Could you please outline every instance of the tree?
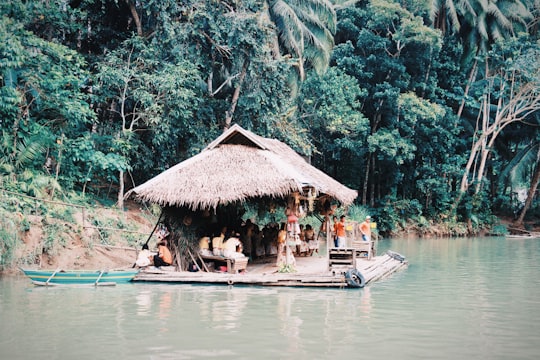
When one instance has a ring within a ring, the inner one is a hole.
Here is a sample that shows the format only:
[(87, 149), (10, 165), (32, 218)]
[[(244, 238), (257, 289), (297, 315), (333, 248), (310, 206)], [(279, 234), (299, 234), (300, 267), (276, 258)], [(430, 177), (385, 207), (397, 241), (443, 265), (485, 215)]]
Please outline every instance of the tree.
[[(507, 188), (514, 189), (521, 189), (528, 186), (527, 197), (524, 204), (520, 202), (511, 205), (517, 206), (513, 209), (518, 215), (514, 222), (515, 227), (522, 227), (525, 216), (530, 207), (535, 196), (540, 178), (540, 140), (538, 132), (531, 132), (529, 125), (525, 124), (522, 129), (511, 133), (510, 135), (502, 134), (502, 136), (511, 137), (516, 137), (518, 140), (511, 144), (515, 149), (514, 151), (508, 151), (512, 156), (508, 164), (502, 168), (500, 176), (498, 180), (498, 187), (503, 190)], [(506, 142), (506, 139), (501, 142)]]
[(531, 205), (536, 193), (540, 179), (540, 144), (537, 142), (533, 148), (536, 148), (536, 159), (532, 162), (533, 174), (530, 180), (530, 185), (527, 193), (527, 197), (524, 205), (519, 215), (518, 219), (514, 223), (516, 227), (522, 227), (525, 216)]
[(507, 126), (528, 120), (540, 110), (540, 69), (536, 60), (540, 53), (540, 49), (535, 45), (516, 39), (512, 42), (506, 42), (490, 52), (493, 65), (486, 81), (478, 84), (482, 95), (479, 105), (480, 115), (468, 160), (464, 170), (458, 194), (454, 204), (454, 209), (470, 186), (469, 177), (474, 168), (476, 186), (474, 193), (478, 194), (482, 188), (485, 172), (486, 162), (495, 142), (499, 135)]
[(162, 157), (175, 152), (167, 151), (167, 147), (177, 148), (172, 136), (178, 133), (178, 125), (174, 126), (174, 121), (185, 123), (190, 117), (197, 105), (197, 100), (193, 85), (198, 74), (189, 63), (180, 61), (173, 63), (160, 61), (156, 56), (156, 50), (142, 38), (136, 36), (124, 42), (124, 46), (108, 54), (97, 75), (96, 92), (102, 104), (107, 104), (106, 112), (107, 116), (103, 121), (112, 125), (112, 134), (116, 140), (110, 148), (125, 160), (116, 162), (117, 166), (114, 170), (119, 172), (118, 206), (123, 206), (124, 184), (124, 173), (131, 169), (132, 157), (136, 156), (142, 145), (136, 133), (153, 133), (167, 122), (169, 130), (176, 129), (172, 134), (168, 134), (166, 139), (159, 133), (153, 136), (155, 146), (160, 148)]
[[(292, 57), (293, 61), (289, 63), (297, 68), (300, 80), (305, 80), (305, 66), (307, 65), (315, 70), (318, 74), (322, 74), (327, 68), (334, 43), (332, 35), (335, 31), (336, 15), (331, 3), (326, 0), (305, 1), (291, 0), (271, 0), (266, 2), (267, 14), (263, 9), (261, 15), (266, 14), (266, 22), (259, 14), (260, 9), (256, 9), (254, 13), (249, 1), (244, 2), (243, 6), (236, 4), (228, 6), (230, 10), (243, 13), (241, 17), (235, 17), (235, 23), (253, 17), (260, 28), (256, 29), (250, 24), (244, 23), (242, 27), (238, 27), (234, 29), (242, 29), (242, 37), (246, 37), (246, 28), (253, 28), (251, 34), (259, 34), (259, 42), (261, 38), (261, 33), (265, 32), (273, 26), (276, 32), (275, 38), (268, 38), (268, 43), (273, 52), (274, 60), (283, 61), (282, 57)], [(260, 52), (253, 45), (258, 42), (248, 41), (242, 47), (243, 53), (247, 55), (241, 62), (240, 70), (235, 80), (236, 85), (232, 95), (230, 106), (226, 113), (224, 128), (228, 128), (232, 121), (248, 69), (255, 54)], [(234, 30), (230, 33), (235, 34)]]
[(441, 38), (439, 33), (424, 25), (421, 19), (402, 7), (398, 2), (379, 1), (375, 0), (363, 7), (361, 5), (341, 11), (337, 14), (347, 20), (339, 23), (336, 37), (341, 42), (336, 45), (334, 53), (336, 65), (355, 78), (368, 93), (361, 98), (361, 107), (363, 114), (370, 120), (370, 133), (367, 139), (368, 152), (356, 163), (364, 169), (360, 173), (358, 186), (362, 204), (374, 205), (376, 200), (390, 193), (396, 193), (402, 176), (400, 167), (414, 159), (414, 146), (412, 146), (412, 137), (398, 112), (400, 95), (409, 91), (424, 97), (433, 96), (436, 83), (436, 79), (429, 70), (431, 64), (436, 63), (441, 46)]
[[(74, 139), (90, 125), (96, 117), (89, 105), (89, 95), (86, 91), (87, 85), (88, 73), (85, 69), (86, 63), (76, 52), (56, 43), (46, 41), (25, 30), (23, 25), (5, 17), (0, 17), (0, 74), (1, 78), (0, 99), (0, 123), (5, 132), (2, 139), (12, 139), (11, 154), (4, 154), (3, 160), (8, 159), (15, 171), (22, 163), (28, 171), (34, 171), (37, 177), (47, 170), (49, 177), (54, 176), (52, 183), (56, 183), (64, 176), (69, 178), (72, 174), (63, 171), (63, 167), (67, 162), (62, 153), (64, 139)], [(52, 197), (57, 186), (53, 185), (49, 194)], [(55, 164), (54, 168), (46, 166), (52, 159)], [(31, 177), (26, 177), (29, 182), (33, 181)]]
[(519, 30), (526, 30), (528, 21), (533, 17), (527, 6), (520, 0), (504, 0), (500, 1), (488, 0), (469, 0), (461, 1), (445, 0), (433, 0), (430, 12), (430, 18), (435, 28), (439, 29), (446, 35), (448, 27), (451, 33), (457, 33), (464, 43), (466, 55), (479, 54), (484, 54), (488, 51), (491, 44), (500, 39), (516, 35)]
[(350, 186), (355, 186), (358, 176), (357, 172), (356, 159), (365, 155), (366, 150), (364, 145), (369, 134), (369, 120), (361, 113), (361, 100), (367, 93), (359, 84), (356, 78), (346, 74), (338, 67), (330, 67), (325, 75), (309, 77), (303, 85), (301, 93), (297, 101), (298, 107), (296, 115), (303, 128), (310, 129), (309, 140), (300, 151), (312, 155), (312, 164), (327, 171), (342, 182)]

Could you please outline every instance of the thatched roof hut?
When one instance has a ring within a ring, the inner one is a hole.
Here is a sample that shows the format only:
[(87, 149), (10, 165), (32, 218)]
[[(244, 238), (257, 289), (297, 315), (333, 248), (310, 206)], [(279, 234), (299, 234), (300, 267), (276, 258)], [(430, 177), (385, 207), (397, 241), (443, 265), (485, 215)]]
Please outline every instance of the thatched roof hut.
[(155, 203), (165, 207), (184, 207), (194, 210), (214, 209), (219, 206), (263, 197), (286, 198), (295, 193), (303, 194), (309, 189), (319, 196), (329, 197), (345, 206), (351, 204), (357, 196), (357, 192), (345, 186), (311, 165), (287, 145), (277, 140), (264, 138), (244, 129), (237, 125), (233, 125), (198, 154), (174, 166), (128, 192), (125, 197), (134, 196), (137, 200)]

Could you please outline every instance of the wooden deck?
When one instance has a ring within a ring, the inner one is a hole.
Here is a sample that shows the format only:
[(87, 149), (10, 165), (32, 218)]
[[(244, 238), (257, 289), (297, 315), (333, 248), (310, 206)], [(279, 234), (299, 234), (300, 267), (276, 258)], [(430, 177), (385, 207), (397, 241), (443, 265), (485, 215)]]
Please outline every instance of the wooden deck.
[[(269, 286), (314, 287), (336, 287), (341, 288), (350, 287), (345, 278), (344, 273), (352, 268), (348, 263), (330, 265), (328, 256), (321, 256), (316, 255), (309, 257), (300, 257), (296, 258), (295, 272), (287, 273), (279, 273), (274, 260), (270, 259), (266, 262), (248, 263), (245, 273), (234, 274), (222, 272), (181, 272), (151, 268), (143, 270), (132, 281), (141, 282), (158, 282), (191, 284), (195, 283), (204, 284), (215, 284)], [(408, 261), (398, 254), (390, 251), (384, 254), (367, 259), (360, 257), (355, 258), (356, 268), (365, 279), (365, 285), (383, 279), (400, 270), (405, 269), (408, 265)]]

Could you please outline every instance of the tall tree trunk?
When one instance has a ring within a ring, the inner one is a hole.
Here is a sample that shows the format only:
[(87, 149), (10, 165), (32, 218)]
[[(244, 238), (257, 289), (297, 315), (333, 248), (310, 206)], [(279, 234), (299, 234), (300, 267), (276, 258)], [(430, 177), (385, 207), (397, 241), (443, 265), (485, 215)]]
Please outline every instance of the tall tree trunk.
[[(373, 153), (368, 153), (366, 167), (365, 176), (364, 181), (362, 187), (362, 205), (366, 205), (368, 203), (369, 183), (370, 176), (372, 171), (374, 171), (374, 162), (375, 162)], [(370, 135), (375, 133), (382, 118), (381, 114), (378, 110), (374, 117), (372, 121), (370, 121)], [(381, 100), (378, 105), (378, 109), (381, 109), (384, 102), (385, 101)], [(371, 190), (371, 199), (375, 198), (374, 197), (374, 186)]]
[[(375, 187), (378, 182), (377, 179), (373, 179), (373, 180), (370, 185), (369, 204), (372, 207), (376, 206), (375, 205)], [(373, 159), (371, 161), (371, 173), (374, 178), (375, 175), (375, 167), (376, 163), (375, 158), (374, 156)]]
[(366, 205), (367, 203), (367, 197), (369, 180), (371, 165), (370, 167), (372, 154), (368, 153), (367, 163), (365, 169), (366, 169), (365, 174), (364, 181), (362, 187), (362, 205)]
[[(479, 165), (475, 169), (477, 170), (476, 179), (476, 185), (475, 194), (478, 194), (480, 192), (483, 179), (485, 166), (489, 152), (488, 139), (487, 137), (483, 137), (482, 141), (480, 143), (480, 147), (479, 151), (480, 157)], [(489, 116), (490, 112), (489, 107), (489, 95), (484, 96), (483, 105), (482, 117), (481, 134), (485, 134), (487, 132), (489, 125)]]
[(241, 88), (243, 84), (247, 71), (249, 65), (249, 61), (246, 57), (238, 81), (238, 83), (234, 91), (232, 99), (230, 109), (226, 112), (225, 127), (224, 131), (229, 128), (232, 122), (233, 117), (236, 107), (240, 94)]
[[(60, 140), (58, 154), (58, 159), (56, 164), (55, 175), (55, 182), (58, 183), (58, 179), (62, 160), (62, 153), (64, 145), (64, 140), (65, 136), (63, 132), (60, 138)], [(53, 188), (50, 195), (50, 199), (53, 199), (55, 194), (55, 187), (53, 187)]]
[[(495, 132), (492, 137), (486, 136), (481, 143), (480, 156), (480, 161), (477, 169), (475, 194), (477, 194), (481, 191), (484, 176), (485, 166), (492, 144), (497, 135)], [(482, 117), (481, 134), (488, 133), (490, 126), (490, 108), (491, 100), (490, 91), (493, 87), (491, 78), (488, 82), (488, 89), (484, 95)], [(489, 80), (489, 65), (487, 60), (485, 63), (485, 73), (484, 78)], [(502, 97), (500, 97), (498, 103), (498, 109), (500, 109), (502, 104)]]
[(123, 209), (124, 203), (124, 189), (125, 185), (124, 178), (124, 171), (120, 170), (119, 173), (119, 187), (117, 199), (117, 204), (118, 208)]
[(478, 62), (476, 58), (470, 73), (464, 92), (463, 98), (461, 102), (460, 106), (456, 115), (457, 115), (458, 120), (460, 118), (465, 106), (466, 98), (470, 89), (472, 83), (476, 77), (478, 66)]
[(464, 170), (459, 189), (453, 204), (451, 208), (451, 214), (455, 214), (456, 209), (467, 190), (469, 185), (468, 182), (470, 172), (478, 152), (480, 148), (486, 134), (482, 134), (479, 140), (476, 141), (473, 145), (470, 153), (469, 158)]
[[(421, 98), (426, 98), (426, 93), (425, 95), (427, 85), (429, 80), (431, 70), (433, 62), (433, 60), (428, 63), (428, 67), (426, 71), (424, 79), (424, 83), (422, 87)], [(433, 48), (430, 48), (430, 56), (432, 59), (433, 53)]]
[(136, 26), (138, 36), (142, 36), (143, 35), (141, 21), (136, 9), (135, 3), (131, 0), (125, 0), (125, 1), (129, 8), (134, 21)]

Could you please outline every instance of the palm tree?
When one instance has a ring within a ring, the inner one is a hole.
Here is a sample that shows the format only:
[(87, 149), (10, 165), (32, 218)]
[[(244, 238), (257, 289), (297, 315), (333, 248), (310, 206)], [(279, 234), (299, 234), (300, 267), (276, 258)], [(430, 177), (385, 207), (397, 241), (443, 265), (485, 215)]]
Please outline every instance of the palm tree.
[(459, 36), (464, 40), (464, 46), (466, 51), (466, 55), (485, 54), (496, 40), (515, 36), (518, 29), (526, 30), (527, 22), (534, 17), (521, 0), (476, 0), (471, 3), (470, 11), (463, 13), (462, 25), (459, 32)]
[(453, 0), (433, 0), (431, 6), (430, 13), (430, 17), (435, 29), (440, 29), (442, 33), (445, 34), (449, 31), (452, 32), (458, 32), (461, 26), (460, 21), (460, 12), (457, 8), (460, 3), (456, 4)]
[(336, 28), (336, 14), (332, 3), (328, 0), (267, 0), (268, 12), (269, 19), (275, 26), (277, 34), (277, 41), (274, 45), (274, 53), (275, 57), (284, 56), (290, 56), (297, 61), (298, 74), (301, 80), (305, 80), (305, 65), (309, 66), (320, 74), (324, 73), (329, 63), (331, 54), (334, 44), (334, 35)]
[(448, 22), (451, 26), (452, 33), (457, 33), (462, 42), (464, 47), (463, 60), (474, 58), (469, 77), (465, 90), (463, 98), (457, 113), (458, 118), (462, 113), (471, 83), (475, 81), (478, 71), (478, 56), (485, 56), (494, 42), (500, 39), (514, 36), (518, 29), (527, 30), (527, 22), (533, 19), (533, 15), (521, 0), (460, 0), (456, 2), (449, 0), (444, 1), (438, 0), (433, 0), (431, 10), (431, 17), (434, 27), (438, 28), (445, 32)]
[[(336, 14), (332, 4), (329, 0), (266, 0), (262, 19), (266, 21), (266, 25), (272, 26), (276, 32), (272, 49), (274, 58), (289, 57), (294, 60), (294, 64), (297, 68), (300, 81), (305, 80), (305, 65), (312, 68), (321, 75), (328, 67), (334, 43), (333, 35), (336, 29)], [(246, 57), (243, 62), (230, 106), (226, 113), (225, 130), (230, 126), (240, 94), (241, 89), (249, 66), (249, 58)], [(292, 80), (291, 87), (296, 87), (296, 81)]]
[(493, 42), (501, 38), (515, 35), (517, 29), (526, 30), (528, 21), (532, 20), (533, 16), (529, 8), (520, 0), (461, 0), (457, 1), (449, 0), (433, 0), (431, 5), (430, 16), (434, 27), (441, 30), (445, 34), (448, 30), (459, 35), (468, 51), (468, 55), (485, 53)]

